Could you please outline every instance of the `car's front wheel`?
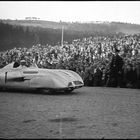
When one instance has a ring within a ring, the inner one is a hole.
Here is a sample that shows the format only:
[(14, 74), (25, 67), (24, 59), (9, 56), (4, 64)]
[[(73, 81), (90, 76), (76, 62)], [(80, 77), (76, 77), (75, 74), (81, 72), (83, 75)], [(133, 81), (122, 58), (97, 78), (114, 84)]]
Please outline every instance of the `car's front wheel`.
[(70, 90), (66, 90), (63, 92), (68, 93), (70, 93), (74, 90), (72, 89), (68, 89)]

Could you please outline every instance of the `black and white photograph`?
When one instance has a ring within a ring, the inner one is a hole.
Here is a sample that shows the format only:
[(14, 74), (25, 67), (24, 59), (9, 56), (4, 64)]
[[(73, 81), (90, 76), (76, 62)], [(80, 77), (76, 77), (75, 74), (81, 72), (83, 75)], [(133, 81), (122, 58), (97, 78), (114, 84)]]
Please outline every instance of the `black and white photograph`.
[(9, 139), (140, 139), (140, 1), (0, 1), (0, 138)]

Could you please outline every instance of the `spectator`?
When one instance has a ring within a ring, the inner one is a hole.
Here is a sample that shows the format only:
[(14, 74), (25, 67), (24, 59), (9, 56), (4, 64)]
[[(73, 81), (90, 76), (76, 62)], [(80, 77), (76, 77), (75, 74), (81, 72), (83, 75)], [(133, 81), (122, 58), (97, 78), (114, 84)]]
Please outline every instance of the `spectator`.
[(109, 79), (110, 77), (108, 84), (108, 86), (117, 87), (117, 86), (121, 86), (122, 77), (121, 79), (122, 75), (122, 70), (123, 72), (122, 68), (123, 64), (123, 59), (118, 55), (119, 51), (119, 50), (115, 48), (115, 53), (112, 57), (112, 59), (110, 65), (110, 73), (109, 77), (110, 75)]
[(100, 67), (100, 65), (97, 65), (95, 69), (94, 70), (94, 75), (93, 86), (101, 86), (102, 84), (102, 71)]
[(125, 79), (125, 83), (126, 87), (131, 88), (133, 88), (134, 84), (134, 80), (136, 80), (133, 78), (136, 78), (134, 73), (132, 64), (128, 64), (124, 75), (125, 77), (124, 81)]

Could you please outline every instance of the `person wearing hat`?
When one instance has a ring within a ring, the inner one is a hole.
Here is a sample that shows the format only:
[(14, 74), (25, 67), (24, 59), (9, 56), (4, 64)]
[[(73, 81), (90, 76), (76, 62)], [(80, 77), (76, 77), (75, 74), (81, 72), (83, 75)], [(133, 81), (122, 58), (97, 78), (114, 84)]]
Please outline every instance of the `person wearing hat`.
[(121, 87), (122, 85), (121, 81), (122, 83), (123, 68), (122, 68), (124, 63), (123, 60), (123, 58), (119, 56), (119, 51), (116, 47), (115, 45), (115, 52), (112, 57), (110, 64), (109, 71), (110, 71), (109, 74), (109, 78), (107, 82), (107, 86), (115, 87), (119, 87), (117, 86)]

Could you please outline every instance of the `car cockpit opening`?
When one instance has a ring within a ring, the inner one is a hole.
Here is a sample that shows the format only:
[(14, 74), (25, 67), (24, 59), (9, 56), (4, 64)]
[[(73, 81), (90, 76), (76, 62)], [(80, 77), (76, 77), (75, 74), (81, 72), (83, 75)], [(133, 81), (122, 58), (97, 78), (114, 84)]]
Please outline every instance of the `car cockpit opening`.
[(13, 68), (16, 68), (20, 66), (20, 62), (19, 64), (17, 61), (15, 63), (14, 61)]

